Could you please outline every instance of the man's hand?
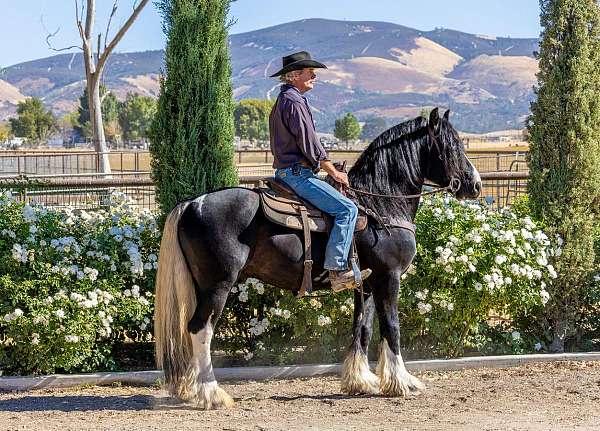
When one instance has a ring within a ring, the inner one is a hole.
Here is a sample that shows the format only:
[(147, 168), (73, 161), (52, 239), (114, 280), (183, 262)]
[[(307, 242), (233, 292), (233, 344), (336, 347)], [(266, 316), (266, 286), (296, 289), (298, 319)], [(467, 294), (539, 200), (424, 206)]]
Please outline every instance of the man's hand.
[(343, 172), (338, 171), (330, 160), (323, 160), (320, 164), (321, 169), (328, 173), (335, 181), (340, 183), (347, 187), (350, 187), (347, 174)]
[(332, 175), (333, 179), (338, 182), (342, 184), (346, 187), (349, 187), (350, 185), (348, 179), (347, 173), (336, 171), (335, 175)]

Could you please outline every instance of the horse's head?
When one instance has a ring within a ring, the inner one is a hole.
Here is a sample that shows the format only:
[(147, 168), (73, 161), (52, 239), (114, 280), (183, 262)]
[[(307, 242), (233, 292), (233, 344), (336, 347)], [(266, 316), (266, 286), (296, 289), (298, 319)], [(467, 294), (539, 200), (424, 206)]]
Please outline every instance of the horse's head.
[(424, 171), (428, 179), (443, 187), (450, 186), (453, 194), (459, 199), (478, 198), (482, 188), (481, 178), (477, 170), (468, 159), (465, 153), (463, 144), (458, 134), (449, 121), (449, 109), (441, 119), (437, 107), (430, 114), (428, 123), (429, 141), (428, 151), (429, 155), (425, 161)]

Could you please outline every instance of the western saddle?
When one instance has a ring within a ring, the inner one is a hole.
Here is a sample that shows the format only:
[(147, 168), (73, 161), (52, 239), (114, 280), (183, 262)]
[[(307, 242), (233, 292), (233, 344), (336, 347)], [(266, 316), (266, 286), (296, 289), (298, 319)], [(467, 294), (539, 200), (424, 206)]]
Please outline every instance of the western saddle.
[[(277, 224), (293, 229), (303, 231), (304, 237), (304, 269), (302, 282), (298, 296), (301, 297), (312, 291), (312, 267), (313, 263), (311, 249), (311, 232), (329, 232), (333, 223), (332, 217), (302, 199), (286, 184), (276, 177), (269, 177), (261, 180), (267, 187), (259, 187), (259, 192), (261, 205), (264, 214), (267, 219)], [(367, 216), (359, 215), (354, 232), (365, 230), (367, 223)]]

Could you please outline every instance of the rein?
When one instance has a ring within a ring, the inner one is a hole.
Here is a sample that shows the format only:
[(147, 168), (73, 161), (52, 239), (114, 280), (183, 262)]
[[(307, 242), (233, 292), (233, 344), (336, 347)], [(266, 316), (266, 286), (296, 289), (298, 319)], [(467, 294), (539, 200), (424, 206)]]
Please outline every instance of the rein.
[(443, 192), (449, 191), (453, 193), (457, 192), (460, 188), (461, 184), (460, 180), (457, 178), (452, 178), (449, 185), (445, 187), (441, 187), (430, 191), (424, 192), (418, 194), (406, 195), (402, 195), (380, 194), (358, 189), (351, 187), (344, 187), (347, 189), (362, 195), (365, 195), (375, 197), (395, 199), (411, 199)]
[[(435, 189), (435, 190), (412, 195), (393, 195), (379, 194), (353, 188), (354, 187), (343, 187), (360, 195), (364, 195), (382, 198), (395, 199), (406, 199), (419, 198), (423, 196), (449, 191), (452, 193), (456, 193), (460, 189), (461, 183), (459, 179), (453, 176), (448, 186)], [(390, 236), (391, 234), (390, 228), (394, 228), (396, 227), (408, 229), (415, 235), (414, 228), (411, 229), (404, 225), (393, 224), (391, 223), (386, 223), (385, 219), (375, 210), (370, 208), (365, 205), (358, 205), (359, 209), (363, 210), (368, 215), (372, 216), (386, 231)]]

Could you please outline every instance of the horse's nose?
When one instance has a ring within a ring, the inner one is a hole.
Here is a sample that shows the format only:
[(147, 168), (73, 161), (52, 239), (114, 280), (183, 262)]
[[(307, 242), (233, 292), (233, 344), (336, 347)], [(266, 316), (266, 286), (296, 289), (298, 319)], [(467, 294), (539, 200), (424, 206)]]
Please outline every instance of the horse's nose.
[(480, 193), (481, 195), (482, 187), (482, 183), (483, 182), (479, 181), (474, 184), (474, 189), (476, 196), (474, 197), (479, 197)]

